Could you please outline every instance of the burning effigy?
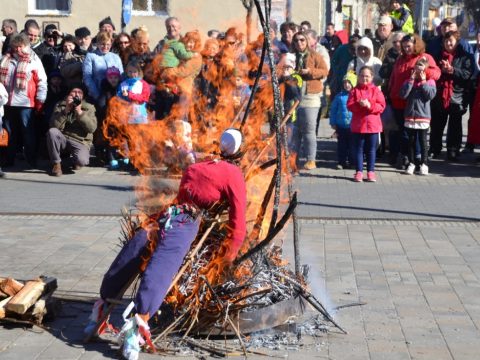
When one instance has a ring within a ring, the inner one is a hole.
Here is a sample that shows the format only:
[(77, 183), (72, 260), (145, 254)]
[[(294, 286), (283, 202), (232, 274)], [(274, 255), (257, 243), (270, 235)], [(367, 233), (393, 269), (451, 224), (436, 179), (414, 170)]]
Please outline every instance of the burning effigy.
[[(336, 327), (343, 331), (320, 302), (308, 289), (306, 274), (300, 270), (298, 229), (295, 213), (297, 197), (293, 187), (285, 125), (298, 103), (292, 106), (288, 114), (284, 114), (270, 37), (261, 35), (247, 53), (252, 60), (248, 62), (235, 61), (237, 54), (227, 46), (209, 65), (210, 70), (203, 75), (205, 80), (215, 86), (217, 94), (213, 103), (208, 94), (182, 90), (189, 81), (180, 81), (182, 70), (172, 68), (159, 72), (157, 93), (174, 100), (166, 116), (159, 121), (146, 117), (147, 121), (132, 122), (132, 112), (138, 111), (129, 91), (110, 100), (103, 132), (109, 141), (141, 174), (137, 190), (137, 211), (128, 212), (124, 220), (122, 249), (105, 276), (100, 291), (102, 298), (95, 306), (87, 331), (87, 340), (108, 328), (108, 316), (112, 308), (120, 302), (127, 288), (136, 285), (135, 303), (124, 312), (125, 324), (119, 334), (124, 342), (124, 356), (132, 359), (138, 356), (139, 345), (143, 340), (150, 350), (168, 352), (172, 335), (181, 335), (180, 340), (196, 347), (209, 349), (218, 355), (230, 352), (197, 342), (189, 336), (207, 337), (225, 335), (237, 337), (244, 355), (248, 353), (243, 340), (246, 334), (280, 325), (291, 315), (296, 315), (304, 302), (308, 302)], [(282, 245), (285, 226), (293, 220), (295, 256), (295, 266), (292, 270), (282, 255)], [(263, 12), (256, 0), (258, 11), (264, 34), (270, 34), (268, 0)], [(242, 92), (242, 76), (249, 72), (255, 74), (251, 93)], [(133, 317), (129, 316), (134, 308), (136, 313)], [(135, 344), (128, 345), (133, 337)]]

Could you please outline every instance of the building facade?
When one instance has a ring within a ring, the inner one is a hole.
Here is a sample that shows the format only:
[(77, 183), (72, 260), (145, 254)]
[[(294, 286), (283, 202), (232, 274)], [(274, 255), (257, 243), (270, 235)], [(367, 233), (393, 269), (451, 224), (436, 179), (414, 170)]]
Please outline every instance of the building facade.
[[(179, 18), (182, 24), (182, 32), (197, 29), (204, 35), (210, 29), (225, 30), (229, 27), (236, 26), (244, 32), (246, 12), (241, 0), (199, 0), (195, 1), (187, 0), (133, 0), (133, 9), (130, 23), (124, 29), (128, 32), (142, 25), (148, 28), (153, 41), (158, 40), (165, 35), (164, 20), (169, 16), (175, 16)], [(49, 23), (55, 23), (63, 32), (73, 33), (75, 29), (81, 26), (87, 26), (93, 34), (97, 33), (99, 21), (108, 16), (112, 18), (118, 33), (121, 29), (122, 7), (122, 0), (0, 0), (2, 11), (2, 19), (11, 18), (16, 20), (20, 30), (27, 19), (35, 19), (43, 29)], [(314, 29), (323, 33), (324, 25), (324, 12), (322, 8), (323, 0), (290, 0), (292, 21), (299, 23), (304, 20), (310, 21)], [(272, 17), (279, 23), (285, 20), (287, 0), (272, 0)], [(259, 30), (258, 21), (254, 21), (254, 32)]]

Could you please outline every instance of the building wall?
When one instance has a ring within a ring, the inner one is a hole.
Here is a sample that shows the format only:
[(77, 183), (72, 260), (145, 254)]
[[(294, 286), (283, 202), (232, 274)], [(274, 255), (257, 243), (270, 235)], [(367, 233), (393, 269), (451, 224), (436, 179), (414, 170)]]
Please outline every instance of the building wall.
[[(72, 0), (72, 10), (69, 16), (42, 16), (29, 14), (28, 7), (28, 0), (18, 0), (14, 1), (0, 0), (0, 5), (7, 1), (9, 6), (2, 6), (1, 19), (10, 18), (16, 19), (20, 30), (27, 19), (35, 19), (41, 27), (51, 22), (58, 22), (62, 31), (69, 33), (73, 33), (75, 29), (81, 26), (87, 26), (94, 35), (98, 30), (98, 22), (109, 15), (115, 24), (118, 33), (121, 29), (121, 10), (122, 0)], [(225, 30), (231, 26), (238, 26), (241, 31), (245, 32), (245, 24), (246, 10), (243, 6), (241, 0), (199, 0), (195, 1), (187, 0), (169, 0), (168, 15), (178, 17), (182, 24), (182, 32), (198, 29), (204, 36), (209, 29)], [(320, 30), (321, 14), (321, 0), (294, 0), (292, 9), (293, 21), (298, 22), (309, 20), (315, 30)], [(164, 21), (168, 14), (161, 16), (132, 16), (132, 20), (126, 28), (128, 32), (141, 25), (145, 25), (149, 30), (153, 44), (165, 35)], [(254, 32), (258, 30), (256, 16), (253, 23)], [(277, 2), (282, 1), (286, 2), (286, 0), (275, 0)], [(256, 14), (255, 8), (252, 13)]]

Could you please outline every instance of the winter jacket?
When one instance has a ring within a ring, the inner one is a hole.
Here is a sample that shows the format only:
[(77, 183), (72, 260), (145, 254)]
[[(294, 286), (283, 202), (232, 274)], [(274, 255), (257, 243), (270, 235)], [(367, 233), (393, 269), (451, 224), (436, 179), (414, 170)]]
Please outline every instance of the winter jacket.
[[(132, 106), (128, 115), (128, 124), (143, 124), (148, 123), (147, 103), (149, 99), (150, 95), (150, 86), (143, 80), (139, 78), (127, 78), (120, 84), (117, 95), (123, 99), (132, 103)], [(127, 96), (122, 95), (125, 90), (127, 92)]]
[[(314, 51), (310, 50), (305, 56), (303, 63), (302, 69), (310, 69), (310, 73), (306, 75), (301, 75), (305, 85), (305, 94), (318, 94), (322, 92), (323, 88), (322, 79), (327, 77), (328, 73), (327, 65), (320, 54)], [(296, 52), (297, 60), (297, 69), (298, 63), (298, 58), (303, 55)]]
[(82, 101), (81, 108), (83, 112), (81, 116), (79, 116), (73, 111), (67, 113), (65, 112), (66, 106), (66, 100), (63, 100), (56, 105), (50, 121), (50, 126), (59, 129), (66, 138), (83, 144), (84, 145), (89, 146), (92, 144), (93, 134), (97, 127), (97, 121), (95, 115), (95, 107), (87, 102)]
[(0, 82), (0, 129), (1, 131), (2, 124), (2, 120), (4, 113), (4, 105), (7, 104), (8, 100), (8, 94), (4, 86)]
[(406, 100), (400, 96), (400, 90), (404, 83), (410, 78), (412, 70), (414, 69), (416, 61), (421, 57), (425, 57), (428, 61), (429, 66), (426, 70), (426, 74), (427, 80), (432, 80), (436, 81), (440, 78), (441, 72), (434, 60), (429, 54), (424, 53), (417, 55), (401, 55), (395, 63), (393, 69), (389, 82), (389, 94), (392, 106), (395, 109), (404, 109), (406, 106)]
[(74, 52), (72, 53), (64, 53), (59, 56), (58, 63), (58, 68), (65, 81), (65, 87), (70, 88), (73, 84), (77, 84), (82, 81), (83, 77), (82, 69), (85, 56)]
[(382, 85), (382, 90), (385, 96), (389, 99), (389, 82), (388, 80), (391, 76), (393, 69), (395, 63), (400, 54), (396, 48), (391, 47), (388, 51), (384, 59), (381, 67), (379, 71), (379, 75), (384, 81)]
[(345, 44), (338, 47), (331, 58), (331, 67), (328, 80), (332, 93), (339, 93), (342, 89), (343, 78), (347, 72), (348, 66), (353, 57), (352, 53), (351, 53), (349, 44)]
[(34, 50), (42, 62), (47, 76), (55, 69), (58, 62), (58, 59), (60, 55), (60, 48), (57, 46), (50, 46), (47, 42), (43, 42), (38, 46)]
[(407, 102), (404, 112), (405, 118), (405, 127), (417, 129), (428, 129), (431, 118), (431, 110), (430, 101), (435, 97), (436, 91), (436, 86), (435, 81), (431, 80), (425, 81), (415, 81), (410, 79), (405, 82), (400, 91), (400, 96), (408, 101)]
[[(453, 91), (450, 103), (466, 106), (466, 102), (470, 99), (467, 92), (470, 90), (470, 84), (471, 78), (474, 72), (474, 56), (470, 53), (466, 52), (464, 48), (460, 46), (457, 46), (455, 52), (452, 63), (454, 69), (453, 76)], [(438, 95), (441, 95), (441, 88), (439, 87)]]
[(43, 66), (38, 56), (32, 51), (30, 51), (30, 60), (26, 70), (27, 76), (27, 84), (26, 89), (19, 89), (15, 87), (15, 76), (18, 62), (13, 55), (10, 59), (9, 74), (10, 82), (4, 85), (9, 95), (9, 100), (7, 105), (11, 106), (32, 108), (35, 106), (35, 102), (44, 103), (47, 95), (47, 77)]
[[(378, 133), (383, 130), (380, 115), (384, 110), (386, 105), (385, 103), (385, 99), (380, 89), (372, 83), (368, 84), (359, 84), (350, 92), (347, 103), (347, 109), (351, 111), (352, 113), (351, 129), (352, 133)], [(370, 108), (362, 107), (359, 103), (360, 100), (368, 100), (371, 104)]]
[(330, 106), (330, 125), (333, 127), (346, 128), (350, 128), (350, 124), (352, 119), (352, 114), (347, 108), (347, 101), (350, 93), (344, 90), (336, 95)]
[(386, 39), (381, 39), (378, 34), (378, 29), (375, 33), (375, 37), (372, 40), (373, 44), (374, 52), (373, 54), (383, 62), (389, 51), (392, 47), (393, 45), (392, 40), (393, 34), (391, 33), (389, 37)]
[[(358, 76), (362, 67), (367, 66), (373, 68), (374, 72), (373, 82), (378, 86), (381, 85), (382, 81), (381, 77), (379, 75), (379, 71), (382, 65), (382, 61), (373, 55), (374, 53), (373, 44), (371, 40), (367, 37), (362, 37), (357, 43), (357, 57), (350, 62), (348, 66), (347, 71), (354, 71)], [(361, 58), (358, 54), (358, 48), (360, 46), (368, 48), (370, 53), (369, 57), (365, 58)]]
[(407, 34), (414, 34), (414, 27), (412, 14), (410, 10), (407, 5), (403, 4), (399, 10), (395, 10), (391, 12), (390, 16), (392, 20), (393, 28), (394, 31), (402, 31)]
[(87, 54), (83, 63), (82, 72), (83, 70), (83, 81), (88, 90), (88, 95), (92, 97), (95, 101), (99, 98), (100, 94), (101, 82), (105, 77), (107, 67), (116, 66), (123, 74), (123, 66), (120, 57), (116, 54), (109, 52), (105, 54), (98, 49), (93, 52)]
[(155, 50), (158, 52), (161, 52), (162, 56), (161, 66), (165, 68), (170, 68), (177, 67), (180, 63), (181, 60), (187, 60), (193, 57), (194, 52), (187, 51), (184, 44), (180, 40), (174, 39), (170, 39), (165, 37), (159, 44)]

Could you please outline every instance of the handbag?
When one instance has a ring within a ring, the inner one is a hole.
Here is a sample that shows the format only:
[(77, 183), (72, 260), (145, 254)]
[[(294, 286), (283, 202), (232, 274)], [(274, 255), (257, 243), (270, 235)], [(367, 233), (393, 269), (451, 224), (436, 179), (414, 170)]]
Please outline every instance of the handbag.
[(0, 147), (7, 147), (8, 145), (8, 141), (9, 137), (8, 133), (5, 128), (0, 128)]

